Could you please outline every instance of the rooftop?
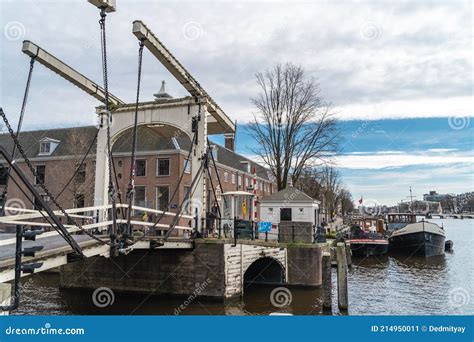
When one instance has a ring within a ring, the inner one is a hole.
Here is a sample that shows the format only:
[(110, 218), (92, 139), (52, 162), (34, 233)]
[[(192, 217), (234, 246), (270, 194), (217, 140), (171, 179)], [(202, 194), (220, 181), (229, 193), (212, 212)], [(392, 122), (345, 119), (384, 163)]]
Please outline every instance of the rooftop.
[[(94, 126), (85, 126), (81, 127), (63, 128), (26, 131), (21, 132), (19, 140), (24, 149), (28, 158), (41, 158), (45, 159), (54, 157), (75, 156), (83, 156), (86, 152), (98, 131), (98, 128)], [(191, 144), (190, 138), (184, 134), (175, 138), (171, 138), (160, 136), (152, 127), (144, 126), (139, 126), (138, 131), (137, 152), (174, 151), (189, 151)], [(250, 171), (255, 167), (259, 177), (267, 180), (271, 179), (270, 171), (266, 168), (241, 155), (229, 150), (218, 144), (211, 142), (210, 143), (217, 146), (217, 163), (243, 172), (247, 172), (247, 166), (241, 162), (246, 162), (250, 164)], [(118, 137), (112, 148), (113, 153), (130, 153), (132, 148), (132, 131), (130, 130)], [(39, 149), (40, 141), (46, 138), (56, 140), (60, 142), (55, 150), (49, 155), (41, 155)], [(7, 151), (11, 151), (13, 147), (12, 139), (8, 133), (2, 133), (0, 136), (0, 145), (5, 147)], [(96, 150), (95, 144), (90, 153), (91, 156), (95, 156)], [(16, 156), (19, 156), (18, 151)]]
[(314, 199), (300, 190), (292, 186), (288, 186), (288, 187), (260, 200), (262, 202), (282, 202), (286, 201), (290, 202), (311, 203), (316, 203), (314, 202), (320, 203), (318, 200)]

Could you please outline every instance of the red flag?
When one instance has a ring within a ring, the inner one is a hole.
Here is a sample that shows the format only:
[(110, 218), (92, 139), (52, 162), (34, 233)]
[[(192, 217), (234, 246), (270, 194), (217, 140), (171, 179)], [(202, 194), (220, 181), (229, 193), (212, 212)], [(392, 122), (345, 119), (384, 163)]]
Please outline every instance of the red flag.
[(363, 200), (362, 195), (361, 197), (358, 202), (360, 203), (358, 204), (362, 204), (363, 202)]

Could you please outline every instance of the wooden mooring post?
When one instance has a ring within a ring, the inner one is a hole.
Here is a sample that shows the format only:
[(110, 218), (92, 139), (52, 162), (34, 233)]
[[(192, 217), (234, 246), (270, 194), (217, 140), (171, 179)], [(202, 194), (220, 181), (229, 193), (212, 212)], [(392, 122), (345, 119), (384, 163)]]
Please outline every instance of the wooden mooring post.
[[(8, 283), (0, 283), (0, 306), (7, 306), (11, 304), (11, 295), (12, 285)], [(0, 309), (0, 316), (3, 315), (9, 315), (9, 311), (4, 311)]]
[(323, 293), (323, 311), (327, 310), (331, 310), (332, 306), (332, 279), (331, 260), (331, 256), (329, 252), (324, 252), (322, 257), (322, 261)]
[(338, 306), (341, 311), (348, 311), (348, 285), (347, 278), (348, 272), (346, 252), (345, 243), (338, 243), (336, 248), (337, 266), (338, 303)]
[(352, 255), (350, 243), (345, 243), (345, 247), (347, 262), (348, 267), (352, 267)]

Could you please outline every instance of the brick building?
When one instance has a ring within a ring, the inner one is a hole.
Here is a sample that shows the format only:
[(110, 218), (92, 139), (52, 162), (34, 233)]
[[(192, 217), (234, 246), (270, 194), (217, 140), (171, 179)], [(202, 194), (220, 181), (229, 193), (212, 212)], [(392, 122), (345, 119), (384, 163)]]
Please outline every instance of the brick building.
[[(66, 208), (94, 206), (95, 144), (92, 148), (82, 168), (70, 182), (71, 177), (97, 134), (97, 128), (93, 126), (83, 127), (55, 129), (21, 132), (20, 141), (39, 176), (35, 179), (17, 151), (16, 158), (21, 168), (34, 184), (44, 183), (54, 196), (59, 196), (59, 203)], [(175, 138), (164, 138), (151, 126), (139, 126), (138, 131), (138, 140), (136, 157), (137, 161), (134, 204), (140, 206), (163, 210), (169, 205), (174, 212), (185, 199), (191, 182), (190, 163), (186, 160), (191, 144), (190, 139), (185, 135)], [(217, 171), (219, 174), (222, 186), (221, 192), (250, 189), (253, 182), (253, 167), (257, 169), (257, 193), (260, 198), (273, 193), (276, 189), (269, 170), (234, 152), (233, 147), (233, 139), (230, 135), (225, 137), (225, 147), (212, 143), (212, 153), (216, 160), (217, 170), (212, 166), (211, 171), (212, 182), (217, 186)], [(132, 131), (129, 130), (118, 137), (113, 145), (115, 171), (123, 202), (124, 201), (130, 172), (130, 160), (132, 141)], [(34, 200), (31, 194), (24, 194), (11, 180), (8, 186), (8, 204), (34, 209)], [(11, 152), (13, 145), (9, 134), (0, 134), (0, 144)], [(0, 170), (0, 190), (4, 189), (7, 170), (7, 166), (3, 161)], [(208, 179), (207, 185), (208, 209), (215, 202)], [(182, 171), (186, 172), (176, 195), (172, 198)], [(17, 177), (12, 174), (13, 180)]]

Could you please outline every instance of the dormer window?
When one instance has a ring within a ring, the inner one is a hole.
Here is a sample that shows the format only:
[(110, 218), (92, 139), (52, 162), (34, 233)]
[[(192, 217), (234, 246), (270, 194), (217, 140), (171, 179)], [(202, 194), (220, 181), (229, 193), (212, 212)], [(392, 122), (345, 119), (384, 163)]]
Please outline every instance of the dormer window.
[(50, 154), (51, 147), (51, 143), (49, 142), (43, 142), (41, 143), (40, 144), (40, 154)]
[(51, 155), (59, 144), (61, 142), (59, 141), (54, 139), (48, 138), (42, 138), (44, 139), (40, 140), (40, 144), (39, 155)]

